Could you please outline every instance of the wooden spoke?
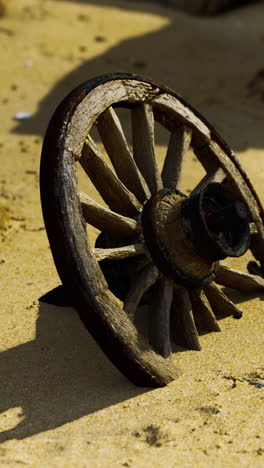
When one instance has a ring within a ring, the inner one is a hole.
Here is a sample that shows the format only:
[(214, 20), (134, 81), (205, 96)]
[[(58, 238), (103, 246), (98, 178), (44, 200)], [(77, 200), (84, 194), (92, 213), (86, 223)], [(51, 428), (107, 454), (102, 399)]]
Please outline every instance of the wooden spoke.
[(149, 265), (142, 269), (141, 271), (137, 276), (129, 291), (124, 303), (124, 307), (123, 307), (125, 311), (128, 315), (131, 320), (134, 321), (135, 313), (138, 306), (144, 294), (156, 281), (158, 277), (159, 273), (157, 268), (153, 265)]
[(133, 148), (134, 158), (143, 176), (146, 181), (151, 192), (153, 194), (162, 188), (162, 181), (158, 169), (155, 157), (154, 136), (154, 119), (151, 105), (140, 103), (132, 110), (132, 122), (133, 144)]
[(178, 344), (188, 349), (195, 350), (201, 350), (201, 347), (197, 330), (194, 319), (192, 310), (192, 306), (189, 294), (187, 290), (183, 288), (179, 288), (174, 291), (174, 296), (172, 306), (171, 326), (172, 330), (172, 336), (176, 344)]
[(143, 244), (137, 243), (139, 244), (134, 244), (122, 247), (110, 248), (94, 248), (93, 251), (97, 260), (99, 261), (107, 259), (110, 260), (119, 260), (124, 258), (133, 257), (141, 255), (149, 255), (147, 250), (145, 246)]
[(192, 135), (192, 131), (189, 127), (181, 126), (171, 133), (168, 149), (163, 167), (162, 174), (163, 185), (168, 188), (174, 188), (180, 190), (180, 180), (184, 158), (190, 144)]
[(171, 354), (170, 335), (170, 314), (173, 297), (173, 286), (164, 278), (159, 280), (155, 287), (155, 290), (153, 294), (151, 307), (150, 318), (150, 331), (149, 338), (150, 344), (156, 352), (166, 358)]
[[(194, 225), (196, 219), (189, 219), (184, 197), (178, 192), (185, 155), (190, 144), (206, 175), (193, 190), (192, 194), (198, 193), (211, 182), (220, 182), (234, 199), (242, 201), (247, 209), (251, 235), (250, 248), (257, 264), (247, 266), (262, 274), (264, 270), (264, 210), (254, 188), (232, 151), (222, 138), (202, 116), (173, 92), (159, 84), (134, 75), (118, 73), (99, 77), (80, 85), (65, 98), (54, 114), (45, 135), (41, 159), (40, 182), (43, 215), (53, 257), (64, 288), (70, 295), (84, 324), (108, 357), (120, 371), (136, 385), (147, 386), (164, 386), (180, 375), (170, 356), (171, 337), (179, 345), (192, 350), (201, 350), (197, 328), (206, 331), (219, 331), (215, 315), (241, 317), (242, 313), (215, 282), (194, 291), (191, 287), (212, 274), (213, 265), (205, 251), (196, 251), (199, 234)], [(222, 285), (251, 292), (264, 289), (264, 278), (246, 274), (221, 266), (215, 280)], [(171, 136), (161, 176), (155, 156), (154, 133), (155, 119)], [(91, 183), (103, 199), (100, 205), (84, 194), (79, 194), (77, 168), (80, 162)], [(131, 110), (133, 154), (115, 110), (120, 106)], [(101, 231), (96, 241), (96, 249), (91, 245), (85, 231), (85, 221)], [(88, 133), (97, 124), (102, 144), (94, 142)], [(163, 185), (177, 190), (164, 190), (156, 197), (150, 198), (162, 189)], [(209, 217), (211, 210), (209, 205), (202, 207)], [(144, 244), (145, 240), (151, 251), (151, 257)], [(186, 287), (178, 285), (176, 281), (183, 281)], [(143, 209), (146, 198), (151, 201)], [(175, 280), (174, 285), (165, 275)], [(149, 330), (145, 319), (149, 318)]]
[(256, 292), (264, 289), (264, 279), (258, 276), (245, 273), (228, 267), (223, 265), (220, 265), (218, 270), (216, 274), (216, 280), (215, 278), (216, 283), (245, 292)]
[(216, 182), (221, 183), (226, 177), (226, 175), (221, 167), (218, 168), (206, 174), (194, 189), (192, 190), (191, 195), (198, 193), (210, 183), (212, 182)]
[(213, 139), (208, 145), (195, 151), (197, 157), (208, 172), (215, 170), (220, 166), (226, 174), (228, 179), (228, 190), (236, 197), (240, 198), (245, 203), (252, 218), (255, 223), (262, 238), (262, 251), (263, 249), (264, 230), (263, 221), (264, 213), (260, 202), (251, 185), (251, 183), (240, 166), (238, 161), (233, 154), (231, 158)]
[(195, 322), (199, 330), (214, 331), (216, 332), (221, 331), (216, 319), (209, 302), (206, 297), (203, 291), (198, 289), (194, 289), (190, 291), (190, 295)]
[(94, 185), (101, 195), (106, 204), (115, 212), (125, 215), (134, 216), (139, 213), (141, 206), (133, 194), (124, 186), (104, 160), (102, 155), (99, 149), (91, 137), (87, 136), (80, 161), (80, 162), (85, 171), (92, 181)]
[(113, 108), (109, 107), (100, 117), (97, 122), (97, 127), (103, 143), (118, 176), (127, 188), (142, 202), (143, 202), (150, 197), (150, 193), (146, 183), (136, 165), (129, 148), (119, 119)]
[[(191, 127), (195, 129), (193, 137), (195, 138), (195, 142), (198, 147), (203, 146), (210, 142), (211, 136), (211, 130), (207, 127), (205, 123), (200, 120), (198, 116), (194, 114), (190, 108), (181, 102), (176, 97), (172, 98), (165, 92), (152, 99), (152, 103), (155, 110), (156, 117), (158, 121), (171, 131), (175, 130), (175, 123), (179, 124), (180, 123)], [(174, 112), (177, 114), (177, 118), (173, 122), (171, 118)]]
[(215, 314), (223, 315), (232, 315), (236, 318), (242, 318), (242, 313), (236, 306), (222, 291), (214, 282), (213, 282), (208, 285), (204, 287), (204, 291), (207, 298)]
[(121, 215), (114, 212), (104, 207), (98, 203), (93, 200), (84, 193), (80, 193), (79, 197), (82, 207), (83, 215), (87, 223), (88, 223), (100, 230), (105, 231), (111, 235), (115, 237), (130, 237), (137, 234), (141, 232), (141, 230), (139, 226), (135, 220)]

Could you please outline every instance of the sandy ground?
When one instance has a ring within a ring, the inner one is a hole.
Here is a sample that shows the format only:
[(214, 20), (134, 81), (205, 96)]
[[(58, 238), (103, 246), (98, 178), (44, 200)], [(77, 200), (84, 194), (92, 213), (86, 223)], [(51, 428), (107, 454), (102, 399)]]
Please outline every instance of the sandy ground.
[[(1, 115), (0, 154), (1, 167), (0, 190), (1, 247), (0, 366), (1, 383), (0, 396), (0, 467), (7, 467), (119, 467), (264, 467), (263, 412), (264, 389), (254, 385), (264, 379), (263, 312), (263, 294), (252, 296), (232, 292), (231, 297), (245, 313), (239, 322), (230, 317), (221, 321), (222, 333), (201, 336), (203, 352), (186, 352), (175, 354), (175, 361), (184, 371), (183, 376), (165, 388), (153, 390), (135, 387), (120, 374), (106, 358), (82, 325), (74, 309), (52, 306), (39, 301), (40, 297), (60, 283), (53, 263), (44, 229), (39, 198), (38, 177), (42, 137), (53, 110), (66, 93), (81, 82), (99, 74), (116, 71), (131, 71), (147, 75), (174, 88), (213, 122), (235, 150), (264, 202), (264, 86), (263, 33), (264, 3), (258, 3), (213, 19), (195, 18), (147, 3), (99, 0), (93, 1), (9, 0), (7, 14), (0, 19), (1, 62), (0, 89)], [(185, 173), (185, 183), (192, 181), (196, 172), (195, 164), (191, 159)], [(32, 119), (20, 122), (12, 120), (18, 111), (32, 112)], [(250, 253), (241, 259), (228, 263), (245, 270)], [(164, 141), (159, 141), (159, 152), (164, 152)]]

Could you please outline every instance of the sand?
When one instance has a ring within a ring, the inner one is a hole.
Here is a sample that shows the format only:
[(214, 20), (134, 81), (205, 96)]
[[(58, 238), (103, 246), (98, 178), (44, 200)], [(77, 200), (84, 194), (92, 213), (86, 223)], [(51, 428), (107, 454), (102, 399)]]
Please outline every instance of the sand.
[[(231, 297), (245, 313), (241, 321), (229, 317), (221, 320), (222, 333), (202, 335), (203, 352), (188, 351), (176, 354), (174, 360), (184, 371), (182, 376), (165, 388), (151, 390), (134, 386), (114, 368), (84, 328), (73, 308), (48, 305), (40, 301), (41, 296), (60, 284), (51, 255), (42, 219), (38, 183), (40, 153), (43, 134), (53, 111), (62, 98), (77, 84), (101, 73), (120, 71), (142, 73), (172, 87), (202, 112), (219, 130), (234, 149), (264, 202), (264, 87), (263, 34), (264, 3), (257, 3), (216, 18), (195, 18), (149, 3), (99, 0), (93, 1), (9, 0), (5, 14), (0, 19), (1, 62), (0, 89), (1, 115), (0, 154), (1, 168), (0, 191), (1, 240), (0, 371), (1, 378), (0, 401), (0, 467), (9, 467), (65, 468), (128, 467), (264, 467), (263, 412), (264, 391), (260, 384), (264, 381), (263, 311), (263, 294), (251, 295), (232, 292)], [(185, 173), (186, 184), (193, 180), (197, 168), (191, 159)], [(245, 271), (250, 253), (241, 258), (227, 263)], [(32, 113), (30, 120), (15, 121), (14, 116), (21, 111)], [(161, 139), (158, 150), (164, 153), (164, 143)]]

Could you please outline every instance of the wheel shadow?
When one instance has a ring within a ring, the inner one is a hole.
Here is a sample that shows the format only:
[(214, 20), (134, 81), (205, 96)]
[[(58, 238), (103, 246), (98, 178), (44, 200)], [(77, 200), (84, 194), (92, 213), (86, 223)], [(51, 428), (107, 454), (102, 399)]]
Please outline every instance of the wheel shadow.
[[(248, 147), (263, 147), (263, 115), (262, 90), (264, 90), (264, 81), (260, 71), (263, 67), (263, 21), (256, 21), (256, 11), (259, 17), (264, 14), (264, 5), (259, 3), (248, 5), (224, 15), (213, 18), (197, 18), (148, 2), (144, 3), (115, 0), (110, 3), (112, 7), (163, 16), (167, 23), (159, 30), (123, 41), (93, 59), (85, 61), (65, 76), (63, 76), (39, 103), (37, 111), (32, 119), (19, 122), (12, 132), (23, 134), (43, 134), (55, 109), (62, 99), (74, 88), (81, 83), (99, 75), (121, 71), (147, 76), (174, 89), (202, 113), (215, 125), (235, 150), (242, 150)], [(105, 0), (88, 1), (82, 0), (72, 0), (76, 3), (95, 4), (102, 7), (110, 4)], [(254, 23), (254, 35), (252, 28), (247, 33), (247, 26)], [(102, 37), (107, 46), (108, 37)], [(89, 21), (86, 28), (89, 35)]]
[(225, 287), (222, 289), (225, 295), (235, 304), (240, 304), (251, 301), (257, 297), (262, 301), (264, 301), (264, 294), (261, 290), (258, 292), (242, 292), (235, 289), (227, 288), (229, 287)]
[(10, 439), (23, 439), (38, 433), (52, 429), (107, 407), (137, 396), (149, 390), (145, 388), (138, 388), (125, 379), (106, 357), (81, 323), (76, 311), (70, 307), (60, 307), (40, 302), (36, 336), (35, 340), (15, 347), (0, 354), (0, 374), (2, 378), (0, 393), (0, 413), (16, 407), (21, 407), (24, 412), (20, 415), (21, 421), (12, 429), (0, 432), (0, 443)]

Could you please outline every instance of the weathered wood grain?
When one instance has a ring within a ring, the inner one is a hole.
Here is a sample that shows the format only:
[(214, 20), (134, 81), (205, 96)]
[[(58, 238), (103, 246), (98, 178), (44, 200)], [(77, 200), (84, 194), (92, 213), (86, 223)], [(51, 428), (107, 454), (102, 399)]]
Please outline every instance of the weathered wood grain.
[(232, 315), (236, 318), (242, 318), (242, 312), (236, 306), (223, 292), (213, 281), (212, 283), (204, 287), (204, 292), (210, 304), (213, 311), (216, 315)]
[(147, 266), (139, 273), (135, 279), (125, 300), (124, 305), (124, 310), (133, 323), (135, 316), (136, 310), (144, 294), (156, 281), (159, 275), (158, 269), (151, 264)]
[(103, 143), (118, 176), (125, 186), (143, 203), (148, 197), (149, 199), (150, 193), (146, 183), (136, 165), (129, 148), (118, 116), (112, 107), (110, 107), (101, 115), (97, 121), (97, 127)]
[(174, 96), (166, 92), (160, 94), (157, 96), (153, 96), (152, 103), (155, 109), (157, 108), (160, 118), (161, 123), (165, 124), (168, 129), (172, 131), (181, 124), (189, 127), (193, 129), (194, 136), (198, 137), (198, 141), (204, 145), (210, 142), (211, 138), (211, 131), (201, 119), (196, 115), (194, 113), (190, 107), (189, 107)]
[(215, 332), (221, 331), (215, 316), (213, 312), (209, 302), (206, 297), (203, 291), (198, 289), (191, 289), (190, 292), (190, 297), (192, 305), (192, 308), (196, 325), (197, 325), (198, 329), (203, 330)]
[(192, 135), (192, 131), (189, 127), (181, 126), (171, 133), (170, 139), (166, 156), (162, 172), (162, 178), (164, 186), (168, 188), (174, 188), (180, 190), (180, 179), (185, 155), (189, 147), (191, 140)]
[(125, 258), (133, 257), (141, 255), (148, 255), (148, 252), (146, 248), (143, 244), (137, 243), (139, 244), (134, 244), (122, 247), (110, 248), (95, 248), (94, 247), (93, 252), (97, 260), (100, 261), (107, 259), (110, 260), (119, 260)]
[(80, 161), (83, 168), (89, 177), (107, 205), (114, 211), (123, 215), (134, 216), (139, 213), (141, 206), (134, 195), (127, 189), (113, 172), (104, 159), (98, 147), (90, 136), (87, 136)]
[(173, 288), (169, 281), (163, 278), (156, 283), (150, 307), (150, 319), (149, 340), (150, 344), (156, 352), (166, 358), (171, 354), (170, 333), (170, 314), (173, 297)]
[(216, 274), (215, 282), (221, 285), (239, 290), (245, 292), (256, 292), (260, 291), (264, 289), (264, 279), (259, 276), (248, 274), (228, 267), (223, 265), (220, 265)]
[[(117, 74), (114, 78), (104, 82), (102, 80), (95, 86), (90, 88), (88, 95), (84, 89), (83, 93), (83, 97), (74, 112), (70, 117), (69, 125), (68, 126), (64, 144), (65, 150), (71, 154), (76, 161), (81, 158), (83, 146), (87, 135), (92, 127), (103, 112), (115, 103), (124, 101), (135, 102), (144, 102), (151, 99), (159, 93), (159, 87), (148, 82), (139, 81), (132, 75), (121, 78), (121, 74)], [(79, 99), (81, 86), (77, 92)]]
[(182, 196), (173, 192), (168, 194), (167, 194), (158, 202), (155, 213), (156, 225), (157, 234), (163, 245), (166, 246), (166, 259), (173, 265), (177, 265), (178, 270), (182, 272), (182, 276), (191, 278), (197, 282), (203, 280), (208, 277), (213, 273), (215, 266), (213, 262), (207, 259), (202, 258), (196, 251), (191, 240), (187, 234), (182, 221), (182, 203), (184, 199)]
[(162, 181), (159, 172), (155, 156), (154, 127), (154, 119), (151, 105), (142, 103), (137, 105), (136, 107), (132, 109), (132, 123), (133, 145), (133, 150), (134, 158), (140, 171), (147, 183), (151, 193), (153, 194), (162, 188)]
[[(165, 359), (151, 348), (129, 318), (125, 311), (118, 307), (115, 299), (111, 293), (105, 290), (96, 298), (96, 302), (103, 311), (106, 322), (100, 342), (102, 347), (108, 355), (113, 356), (113, 361), (118, 366), (124, 366), (125, 362), (122, 362), (122, 357), (121, 353), (126, 352), (126, 367), (121, 370), (138, 385), (144, 386), (164, 386), (180, 376), (183, 372), (178, 368), (170, 357)], [(113, 347), (110, 349), (106, 331), (116, 339), (112, 343)], [(120, 342), (121, 346), (118, 346)]]
[[(123, 215), (122, 219), (136, 218), (141, 208), (133, 194), (105, 163), (92, 143), (87, 151), (85, 140), (91, 128), (102, 113), (115, 103), (125, 103), (134, 107), (138, 103), (146, 110), (150, 104), (153, 106), (156, 119), (169, 130), (173, 131), (181, 125), (190, 127), (193, 132), (192, 145), (200, 155), (200, 159), (209, 175), (220, 167), (226, 173), (228, 181), (239, 197), (251, 197), (247, 206), (258, 233), (254, 237), (259, 255), (263, 257), (263, 210), (253, 189), (244, 173), (239, 169), (232, 154), (210, 125), (186, 103), (173, 92), (166, 88), (135, 76), (117, 74), (113, 76), (108, 75), (85, 83), (78, 88), (66, 99), (55, 113), (44, 140), (41, 168), (41, 189), (44, 217), (56, 265), (64, 286), (70, 291), (81, 318), (88, 329), (114, 364), (130, 379), (138, 385), (163, 386), (180, 375), (171, 358), (165, 359), (151, 348), (109, 289), (99, 265), (88, 242), (80, 204), (74, 162), (81, 159), (93, 183), (111, 209), (106, 216), (113, 213), (110, 223), (115, 224), (116, 216)], [(178, 321), (179, 326), (175, 328), (177, 337), (183, 337), (184, 346), (199, 350), (199, 341), (188, 293), (185, 290), (185, 297), (179, 299), (181, 293), (176, 296), (183, 305), (176, 310), (177, 301), (173, 301), (172, 308)], [(212, 284), (204, 289), (214, 312), (235, 314), (238, 318), (242, 313), (218, 289), (216, 285)], [(134, 291), (131, 287), (127, 302), (132, 298), (132, 319), (142, 296), (158, 278), (158, 272), (145, 272), (145, 282), (135, 278)], [(153, 118), (142, 120), (148, 132), (149, 148), (154, 148), (153, 127)], [(91, 217), (97, 213), (101, 224), (103, 217), (101, 209), (89, 208)], [(158, 189), (155, 166), (151, 170), (153, 183), (152, 190)], [(117, 221), (121, 232), (130, 223)], [(212, 139), (218, 141), (222, 149), (216, 146)], [(138, 158), (142, 156), (140, 151)], [(150, 270), (154, 267), (149, 265)]]
[(188, 349), (195, 350), (201, 350), (201, 347), (197, 330), (193, 315), (191, 302), (188, 290), (184, 288), (179, 288), (174, 291), (174, 296), (172, 305), (171, 320), (172, 328), (171, 330), (172, 336), (176, 344), (178, 344)]
[(134, 236), (140, 233), (141, 229), (136, 220), (126, 217), (114, 212), (103, 206), (93, 200), (87, 195), (84, 192), (79, 193), (79, 198), (81, 203), (83, 215), (87, 223), (88, 223), (100, 230), (107, 232), (115, 237), (129, 237)]

